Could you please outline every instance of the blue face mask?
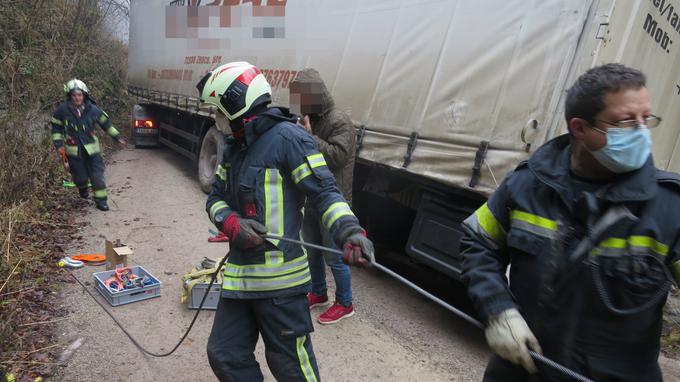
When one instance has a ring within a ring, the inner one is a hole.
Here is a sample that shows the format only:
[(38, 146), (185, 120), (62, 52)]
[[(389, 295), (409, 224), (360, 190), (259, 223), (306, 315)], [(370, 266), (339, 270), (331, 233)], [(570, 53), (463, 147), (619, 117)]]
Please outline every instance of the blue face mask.
[(595, 159), (605, 167), (615, 173), (624, 173), (636, 170), (642, 167), (646, 162), (651, 152), (651, 147), (652, 143), (650, 131), (646, 126), (640, 125), (637, 129), (619, 128), (608, 128), (606, 131), (607, 144), (602, 148), (591, 152)]

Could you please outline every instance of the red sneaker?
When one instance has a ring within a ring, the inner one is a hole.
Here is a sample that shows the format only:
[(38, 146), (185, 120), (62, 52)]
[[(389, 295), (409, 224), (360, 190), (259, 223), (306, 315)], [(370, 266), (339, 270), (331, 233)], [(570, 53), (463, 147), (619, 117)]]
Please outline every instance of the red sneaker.
[(320, 296), (312, 293), (311, 292), (307, 294), (308, 305), (311, 310), (315, 307), (322, 307), (330, 305), (330, 302), (327, 295)]
[(321, 324), (331, 324), (336, 323), (342, 319), (350, 317), (354, 315), (354, 310), (352, 305), (346, 307), (336, 302), (331, 306), (331, 307), (319, 316), (318, 322)]

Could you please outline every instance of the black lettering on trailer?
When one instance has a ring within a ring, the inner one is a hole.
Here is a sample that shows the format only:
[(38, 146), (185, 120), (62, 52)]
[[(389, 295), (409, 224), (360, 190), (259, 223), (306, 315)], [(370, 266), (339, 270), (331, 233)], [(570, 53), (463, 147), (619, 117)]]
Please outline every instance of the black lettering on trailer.
[(660, 27), (658, 23), (650, 13), (648, 13), (645, 19), (644, 23), (643, 28), (648, 34), (661, 48), (665, 50), (668, 55), (670, 52), (670, 47), (673, 42), (667, 32)]

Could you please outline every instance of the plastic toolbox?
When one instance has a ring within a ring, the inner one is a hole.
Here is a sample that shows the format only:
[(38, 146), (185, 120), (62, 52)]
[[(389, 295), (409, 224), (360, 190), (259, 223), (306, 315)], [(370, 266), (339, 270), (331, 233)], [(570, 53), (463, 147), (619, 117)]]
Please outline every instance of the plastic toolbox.
[(140, 266), (131, 266), (132, 273), (139, 277), (147, 276), (151, 279), (153, 283), (142, 287), (115, 292), (105, 286), (104, 282), (113, 276), (115, 271), (113, 270), (98, 272), (94, 273), (93, 276), (96, 288), (112, 306), (117, 306), (156, 297), (160, 297), (161, 282), (144, 268)]
[[(201, 283), (195, 285), (192, 287), (191, 294), (187, 303), (187, 308), (192, 309), (198, 309), (200, 305), (202, 299), (208, 287), (209, 283)], [(216, 281), (211, 287), (207, 297), (203, 306), (203, 310), (217, 310), (217, 305), (221, 296), (221, 287), (220, 282)]]

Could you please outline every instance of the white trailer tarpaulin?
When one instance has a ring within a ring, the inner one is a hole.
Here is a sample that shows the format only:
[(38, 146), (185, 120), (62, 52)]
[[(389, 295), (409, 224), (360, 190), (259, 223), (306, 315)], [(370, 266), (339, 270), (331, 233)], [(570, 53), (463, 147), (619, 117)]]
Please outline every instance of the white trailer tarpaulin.
[(288, 105), (288, 84), (300, 69), (313, 66), (322, 74), (339, 107), (349, 113), (355, 122), (366, 127), (360, 158), (401, 169), (411, 140), (413, 150), (406, 170), (454, 186), (468, 188), (477, 151), (482, 141), (490, 143), (476, 191), (487, 195), (519, 161), (528, 157), (528, 142), (535, 148), (548, 137), (562, 114), (558, 107), (577, 49), (591, 4), (590, 0), (440, 0), (422, 1), (408, 0), (338, 1), (332, 0), (242, 1), (247, 4), (227, 6), (190, 6), (192, 1), (137, 0), (132, 3), (130, 32), (129, 77), (133, 86), (196, 97), (195, 84), (205, 72), (220, 63), (247, 60), (261, 68), (273, 85), (275, 104)]

